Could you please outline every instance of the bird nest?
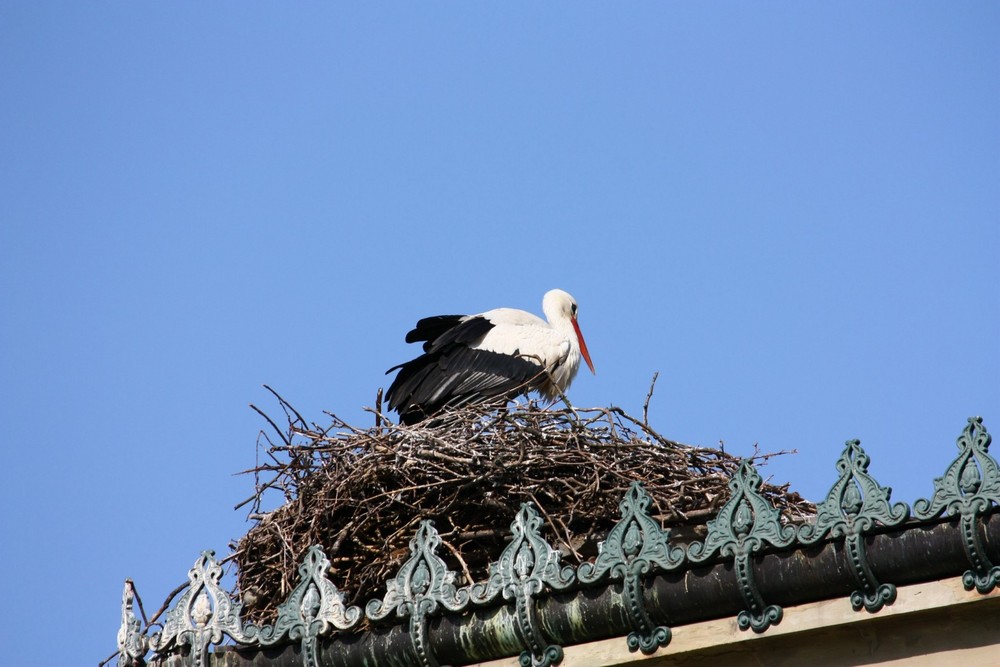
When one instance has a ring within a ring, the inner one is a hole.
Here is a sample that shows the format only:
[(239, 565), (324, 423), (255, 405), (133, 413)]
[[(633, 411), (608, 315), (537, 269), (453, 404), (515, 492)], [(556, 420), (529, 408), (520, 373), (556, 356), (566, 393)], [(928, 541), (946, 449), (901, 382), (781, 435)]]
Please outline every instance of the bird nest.
[[(281, 428), (264, 413), (277, 437), (262, 431), (259, 443), (268, 461), (251, 470), (257, 481), (250, 518), (256, 523), (232, 548), (246, 617), (259, 622), (270, 618), (298, 581), (297, 567), (310, 545), (321, 544), (332, 564), (331, 578), (350, 603), (363, 603), (384, 593), (384, 586), (409, 556), (408, 545), (422, 520), (432, 519), (442, 539), (442, 556), (467, 582), (481, 580), (508, 540), (509, 526), (522, 502), (532, 502), (545, 520), (545, 537), (573, 565), (591, 557), (619, 516), (618, 505), (633, 481), (641, 481), (652, 498), (651, 514), (677, 533), (696, 532), (728, 498), (727, 484), (741, 460), (719, 449), (683, 445), (660, 435), (643, 419), (637, 419), (617, 408), (547, 408), (531, 401), (485, 409), (482, 405), (452, 412), (432, 424), (397, 425), (375, 408), (372, 428), (357, 428), (330, 414), (331, 422), (326, 428), (309, 424), (276, 393), (288, 423)], [(814, 506), (784, 485), (763, 484), (762, 494), (793, 518), (811, 515)], [(274, 511), (262, 512), (267, 490), (283, 491), (285, 503)], [(754, 453), (757, 464), (777, 454)]]

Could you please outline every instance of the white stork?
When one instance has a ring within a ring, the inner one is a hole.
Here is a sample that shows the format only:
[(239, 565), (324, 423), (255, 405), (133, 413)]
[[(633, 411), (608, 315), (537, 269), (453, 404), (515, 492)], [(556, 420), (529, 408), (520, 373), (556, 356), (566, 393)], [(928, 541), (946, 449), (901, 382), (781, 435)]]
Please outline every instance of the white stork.
[(531, 313), (511, 308), (498, 308), (476, 315), (443, 315), (421, 319), (405, 338), (408, 343), (423, 341), (423, 355), (388, 370), (399, 370), (386, 395), (389, 408), (398, 412), (402, 423), (413, 424), (444, 409), (504, 396), (510, 398), (535, 389), (551, 400), (566, 391), (579, 369), (581, 354), (593, 374), (594, 367), (577, 321), (577, 302), (564, 290), (555, 289), (546, 293), (543, 299), (543, 310), (548, 322)]

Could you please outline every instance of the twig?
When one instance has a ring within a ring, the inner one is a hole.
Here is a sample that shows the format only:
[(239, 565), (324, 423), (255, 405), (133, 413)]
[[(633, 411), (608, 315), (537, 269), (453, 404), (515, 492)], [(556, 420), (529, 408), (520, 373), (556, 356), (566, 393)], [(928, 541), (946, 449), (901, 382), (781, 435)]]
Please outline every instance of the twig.
[(127, 578), (126, 581), (138, 606), (143, 622), (144, 626), (148, 627), (149, 623), (144, 610), (142, 601), (140, 597), (133, 581), (131, 578)]
[(292, 447), (291, 442), (285, 434), (266, 413), (252, 404), (249, 404), (249, 407), (262, 416), (271, 426), (274, 430), (290, 449)]
[(178, 586), (168, 594), (162, 605), (152, 617), (146, 625), (147, 628), (156, 623), (161, 615), (167, 610), (174, 597), (190, 585), (190, 582), (185, 582)]
[(643, 425), (648, 427), (648, 408), (658, 376), (658, 370), (653, 375), (649, 390), (646, 396), (643, 406)]

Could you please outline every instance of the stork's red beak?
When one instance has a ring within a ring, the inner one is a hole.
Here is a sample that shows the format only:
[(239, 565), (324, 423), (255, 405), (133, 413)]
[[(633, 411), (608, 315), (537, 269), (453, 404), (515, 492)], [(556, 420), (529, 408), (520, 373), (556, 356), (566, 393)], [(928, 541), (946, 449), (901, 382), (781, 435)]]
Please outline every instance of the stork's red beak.
[(585, 341), (578, 324), (576, 317), (574, 315), (571, 320), (578, 339), (582, 355), (592, 373), (596, 375), (596, 372), (588, 351)]

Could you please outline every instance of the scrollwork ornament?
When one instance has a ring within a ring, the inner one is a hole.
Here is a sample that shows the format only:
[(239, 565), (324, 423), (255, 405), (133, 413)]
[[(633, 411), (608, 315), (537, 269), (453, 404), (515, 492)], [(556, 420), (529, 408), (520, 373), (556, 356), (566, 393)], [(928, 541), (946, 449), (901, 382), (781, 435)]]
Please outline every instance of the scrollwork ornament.
[(429, 519), (421, 522), (416, 535), (410, 542), (410, 557), (401, 567), (396, 577), (386, 583), (387, 592), (382, 600), (370, 600), (365, 610), (369, 619), (376, 621), (386, 618), (394, 610), (398, 617), (409, 617), (410, 634), (415, 652), (423, 667), (437, 667), (438, 663), (429, 644), (427, 636), (427, 619), (442, 607), (451, 611), (461, 611), (469, 604), (469, 591), (467, 587), (457, 588), (454, 583), (456, 576), (436, 553), (442, 539)]
[(276, 644), (286, 638), (300, 641), (304, 664), (308, 667), (319, 667), (317, 648), (317, 638), (331, 633), (336, 630), (349, 630), (357, 624), (361, 616), (361, 609), (355, 606), (345, 607), (343, 596), (327, 576), (330, 566), (330, 562), (320, 546), (314, 544), (307, 552), (298, 568), (299, 582), (286, 601), (278, 607), (276, 623), (258, 628), (248, 624), (244, 629), (247, 638), (255, 638), (263, 646)]
[(168, 611), (162, 631), (155, 634), (150, 638), (150, 647), (159, 653), (183, 645), (190, 645), (194, 667), (208, 667), (208, 646), (220, 644), (226, 635), (239, 643), (248, 643), (252, 639), (244, 633), (240, 619), (241, 603), (233, 601), (219, 585), (222, 575), (222, 568), (215, 560), (213, 551), (204, 551), (188, 573), (189, 586), (172, 610)]
[(1000, 584), (1000, 566), (994, 566), (986, 554), (979, 529), (979, 519), (1000, 503), (1000, 466), (988, 452), (992, 437), (983, 425), (981, 417), (971, 417), (956, 442), (959, 452), (942, 476), (934, 480), (934, 493), (930, 499), (921, 498), (914, 503), (914, 515), (918, 518), (928, 520), (946, 513), (950, 516), (959, 516), (964, 548), (972, 568), (963, 574), (963, 583), (967, 590), (974, 588), (982, 594), (989, 593)]
[(859, 440), (847, 440), (836, 465), (839, 475), (824, 501), (818, 505), (815, 521), (800, 527), (798, 532), (799, 540), (804, 544), (813, 544), (829, 536), (834, 538), (843, 536), (852, 574), (859, 586), (850, 596), (852, 607), (857, 611), (863, 608), (872, 613), (893, 602), (896, 596), (896, 585), (879, 583), (867, 560), (864, 536), (878, 524), (889, 528), (900, 525), (909, 518), (909, 507), (904, 503), (890, 504), (891, 488), (882, 486), (867, 472), (870, 459), (861, 446)]
[(486, 604), (501, 594), (504, 599), (515, 603), (514, 615), (518, 634), (525, 649), (518, 658), (522, 667), (546, 667), (560, 663), (563, 656), (562, 647), (548, 642), (540, 628), (535, 613), (534, 597), (548, 587), (555, 590), (564, 589), (574, 582), (572, 567), (560, 567), (560, 556), (540, 534), (542, 519), (530, 503), (523, 503), (511, 526), (512, 538), (497, 561), (490, 565), (487, 582), (475, 584), (472, 588), (471, 599), (477, 604)]
[(578, 569), (577, 577), (583, 583), (591, 583), (605, 577), (622, 581), (626, 609), (633, 629), (625, 639), (630, 651), (640, 650), (647, 655), (668, 644), (671, 638), (671, 629), (666, 626), (657, 626), (649, 616), (643, 595), (643, 579), (657, 569), (665, 571), (678, 568), (684, 561), (685, 551), (680, 547), (671, 547), (669, 543), (669, 530), (662, 529), (649, 515), (648, 510), (651, 500), (640, 482), (633, 482), (619, 506), (621, 517), (600, 547), (600, 551), (594, 563), (582, 563)]
[(132, 581), (126, 578), (122, 598), (121, 625), (118, 632), (117, 641), (119, 656), (117, 663), (118, 667), (142, 667), (145, 663), (144, 659), (149, 647), (148, 639), (141, 630), (141, 623), (134, 613), (134, 590)]
[(796, 536), (796, 527), (781, 523), (781, 511), (772, 506), (760, 492), (762, 480), (749, 459), (743, 459), (729, 484), (731, 496), (715, 518), (707, 522), (707, 535), (704, 542), (696, 542), (688, 546), (687, 555), (692, 562), (702, 562), (717, 554), (734, 559), (735, 571), (741, 594), (748, 607), (737, 616), (737, 624), (742, 630), (751, 629), (759, 634), (780, 621), (782, 616), (781, 606), (765, 604), (757, 588), (751, 565), (751, 556), (768, 544), (776, 548), (783, 548), (792, 543)]

